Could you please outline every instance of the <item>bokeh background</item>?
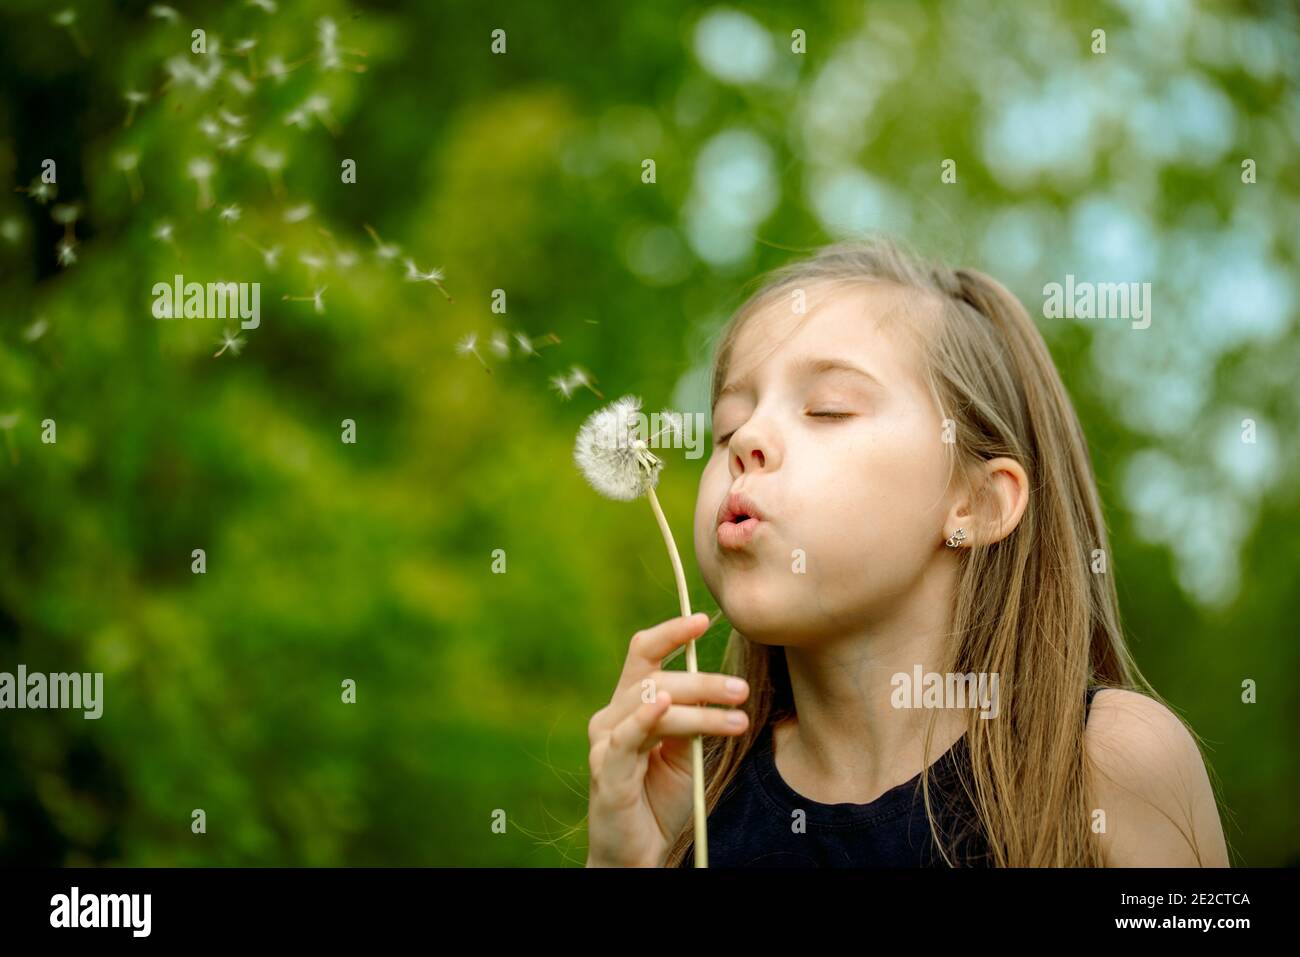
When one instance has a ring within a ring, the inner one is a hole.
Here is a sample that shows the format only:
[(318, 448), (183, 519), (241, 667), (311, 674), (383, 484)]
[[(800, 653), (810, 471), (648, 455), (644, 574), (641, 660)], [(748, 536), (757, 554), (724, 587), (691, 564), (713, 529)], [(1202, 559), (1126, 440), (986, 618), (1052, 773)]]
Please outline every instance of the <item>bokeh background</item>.
[[(1297, 615), (1300, 509), (1297, 499), (1300, 33), (1292, 4), (1160, 2), (618, 4), (253, 2), (152, 4), (3, 0), (0, 24), (0, 671), (103, 671), (105, 713), (0, 711), (0, 863), (63, 865), (580, 865), (585, 859), (587, 718), (608, 700), (632, 631), (677, 614), (672, 576), (649, 509), (597, 498), (571, 464), (573, 434), (602, 395), (641, 394), (649, 407), (705, 411), (710, 340), (756, 275), (828, 240), (882, 229), (929, 253), (988, 270), (1014, 289), (1038, 318), (1085, 424), (1105, 500), (1126, 630), (1144, 673), (1205, 739), (1236, 864), (1300, 863)], [(249, 331), (212, 319), (155, 320), (150, 289), (180, 273), (189, 281), (261, 282), (261, 327)], [(1043, 285), (1076, 279), (1153, 283), (1153, 321), (1042, 319)], [(670, 452), (660, 494), (685, 556), (696, 609), (716, 610), (695, 569), (689, 531), (700, 461)], [(700, 643), (701, 667), (716, 670), (727, 628), (720, 621)], [(44, 159), (56, 160), (57, 195), (41, 195)], [(1241, 703), (1244, 680), (1258, 682), (1258, 703)], [(195, 808), (206, 811), (207, 833), (190, 832)], [(41, 442), (43, 420), (55, 419), (57, 442)], [(209, 52), (190, 52), (201, 27)]]

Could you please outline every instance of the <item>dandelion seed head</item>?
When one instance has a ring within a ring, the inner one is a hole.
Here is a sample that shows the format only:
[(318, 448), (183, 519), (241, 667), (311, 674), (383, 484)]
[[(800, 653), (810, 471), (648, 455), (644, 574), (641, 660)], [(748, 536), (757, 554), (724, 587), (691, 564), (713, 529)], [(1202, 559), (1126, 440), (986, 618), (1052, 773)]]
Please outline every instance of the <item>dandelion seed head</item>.
[(632, 501), (656, 486), (662, 467), (662, 461), (650, 451), (640, 429), (645, 417), (639, 414), (641, 403), (639, 397), (627, 395), (591, 414), (579, 429), (574, 451), (575, 463), (594, 489), (606, 497), (621, 501)]

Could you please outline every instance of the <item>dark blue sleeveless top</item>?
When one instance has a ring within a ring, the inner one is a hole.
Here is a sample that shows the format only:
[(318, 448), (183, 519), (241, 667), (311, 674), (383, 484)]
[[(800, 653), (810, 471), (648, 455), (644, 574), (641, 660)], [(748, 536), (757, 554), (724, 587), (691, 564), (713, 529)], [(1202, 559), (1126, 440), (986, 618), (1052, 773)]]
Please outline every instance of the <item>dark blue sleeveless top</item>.
[[(774, 761), (771, 724), (766, 725), (750, 749), (736, 775), (708, 819), (709, 867), (949, 867), (935, 845), (920, 785), (921, 773), (866, 804), (822, 804), (798, 794), (780, 777)], [(968, 758), (965, 734), (930, 766), (930, 794), (937, 824), (950, 856), (958, 866), (986, 867), (988, 851), (973, 807), (956, 779)], [(1086, 714), (1090, 713), (1092, 701), (1100, 687), (1087, 688)], [(694, 867), (693, 852), (688, 850), (679, 866)], [(804, 814), (800, 831), (792, 827), (800, 810)]]

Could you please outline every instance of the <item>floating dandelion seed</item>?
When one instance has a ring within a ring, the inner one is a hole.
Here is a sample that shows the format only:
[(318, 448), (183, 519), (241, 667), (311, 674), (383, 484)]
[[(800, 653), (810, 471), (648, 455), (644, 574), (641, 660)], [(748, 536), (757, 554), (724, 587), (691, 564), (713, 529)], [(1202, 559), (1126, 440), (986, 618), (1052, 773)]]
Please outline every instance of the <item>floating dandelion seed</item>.
[(514, 337), (520, 351), (525, 357), (539, 354), (538, 350), (547, 346), (560, 343), (560, 339), (554, 333), (549, 333), (538, 339), (533, 339), (521, 332), (515, 332)]
[[(646, 417), (639, 412), (641, 404), (639, 397), (628, 395), (591, 414), (579, 429), (574, 449), (575, 463), (589, 483), (601, 495), (620, 501), (630, 501), (643, 496), (648, 499), (659, 527), (673, 567), (682, 617), (691, 617), (690, 604), (683, 567), (671, 530), (654, 492), (663, 466), (662, 460), (651, 452), (645, 437), (639, 433)], [(695, 864), (697, 868), (707, 867), (707, 826), (702, 736), (692, 737), (692, 759), (694, 784)], [(693, 638), (687, 645), (687, 666), (690, 673), (699, 671)], [(665, 412), (672, 426), (680, 427), (680, 418)]]
[(218, 111), (219, 118), (226, 124), (233, 127), (242, 127), (245, 121), (245, 117), (234, 114), (224, 109)]
[(75, 238), (69, 238), (65, 237), (56, 244), (56, 249), (57, 261), (60, 266), (66, 267), (77, 262), (77, 257), (75, 250), (77, 243)]
[(494, 331), (490, 341), (490, 347), (495, 354), (503, 359), (509, 358), (510, 350), (509, 343), (505, 332), (500, 330)]
[(219, 123), (211, 117), (204, 117), (198, 122), (197, 127), (203, 134), (211, 139), (215, 139), (220, 136), (222, 131)]
[(574, 387), (567, 375), (563, 374), (558, 374), (551, 377), (549, 381), (551, 387), (559, 393), (561, 397), (566, 400), (571, 397)]
[(43, 205), (57, 196), (57, 188), (55, 184), (42, 181), (39, 177), (35, 177), (28, 187), (17, 187), (16, 191), (25, 193), (31, 198)]
[(177, 11), (169, 6), (161, 5), (153, 5), (148, 11), (150, 16), (173, 23), (178, 21), (179, 15)]
[(226, 75), (228, 81), (241, 95), (247, 95), (253, 91), (254, 87), (254, 83), (242, 74), (236, 71), (232, 71)]
[(295, 223), (303, 221), (312, 214), (313, 208), (310, 203), (304, 203), (293, 207), (288, 208), (284, 211), (283, 218), (284, 222), (289, 223)]
[(274, 0), (246, 0), (246, 5), (261, 9), (268, 14), (272, 14), (276, 12), (277, 6)]
[(274, 271), (278, 265), (278, 260), (281, 253), (281, 247), (277, 245), (267, 249), (262, 247), (248, 237), (241, 234), (239, 238), (258, 250), (262, 257), (265, 267), (269, 270)]
[(299, 262), (308, 267), (309, 273), (314, 275), (324, 268), (327, 264), (325, 259), (317, 254), (304, 252), (299, 255)]
[(323, 294), (327, 287), (320, 287), (315, 290), (312, 295), (296, 297), (286, 295), (281, 298), (286, 301), (312, 301), (315, 312), (319, 314), (324, 314)]
[(75, 9), (69, 8), (55, 14), (52, 18), (53, 23), (66, 29), (80, 54), (84, 56), (88, 56), (88, 50), (77, 27), (77, 14)]
[(204, 209), (210, 207), (213, 203), (210, 185), (211, 178), (214, 171), (214, 166), (210, 159), (203, 157), (197, 157), (190, 160), (187, 166), (187, 175), (196, 181), (198, 188), (198, 209)]
[(248, 138), (247, 135), (233, 131), (229, 131), (221, 140), (217, 148), (224, 152), (232, 152), (237, 149), (240, 143)]
[(334, 262), (339, 268), (348, 269), (356, 265), (359, 260), (359, 256), (355, 251), (349, 250), (340, 250), (336, 252)]
[(23, 330), (22, 335), (25, 340), (29, 342), (34, 342), (43, 336), (48, 329), (49, 325), (48, 320), (43, 317), (39, 317), (29, 326)]
[(10, 456), (11, 464), (16, 464), (18, 460), (16, 449), (13, 443), (12, 435), (12, 431), (16, 426), (21, 416), (19, 412), (13, 412), (0, 415), (0, 431), (4, 432), (6, 445)]
[(116, 154), (114, 164), (124, 175), (127, 180), (132, 202), (139, 202), (143, 193), (143, 187), (138, 172), (139, 152), (130, 151)]
[(449, 302), (454, 301), (442, 284), (443, 272), (436, 267), (428, 272), (421, 272), (410, 258), (404, 260), (406, 271), (405, 277), (407, 281), (422, 282), (431, 282), (438, 288)]
[(570, 384), (574, 389), (582, 387), (588, 388), (591, 391), (598, 397), (604, 401), (605, 397), (593, 384), (594, 377), (580, 366), (575, 365), (571, 367), (569, 374), (569, 380)]
[(157, 223), (154, 228), (151, 234), (152, 238), (169, 244), (174, 242), (174, 226), (169, 222), (164, 220)]
[(51, 218), (58, 224), (71, 228), (79, 218), (80, 214), (80, 205), (76, 203), (69, 204), (60, 204), (51, 208)]
[(223, 332), (223, 337), (218, 343), (221, 347), (213, 356), (214, 358), (218, 357), (228, 350), (233, 355), (238, 355), (245, 341), (242, 337), (232, 333), (229, 331)]
[(337, 47), (337, 25), (330, 18), (323, 18), (318, 21), (317, 35), (320, 46), (320, 56), (322, 69), (329, 71), (336, 70), (341, 67), (341, 59)]
[(383, 242), (375, 230), (368, 224), (363, 224), (365, 229), (375, 242), (376, 246), (376, 255), (382, 260), (388, 261), (397, 257), (401, 252), (400, 247), (395, 244), (387, 244)]
[(288, 69), (284, 63), (281, 57), (276, 56), (268, 59), (266, 64), (265, 75), (275, 80), (278, 84), (282, 84), (287, 78)]
[(332, 135), (337, 137), (341, 133), (341, 129), (330, 113), (330, 100), (322, 94), (313, 94), (303, 103), (300, 109), (304, 114), (318, 118), (322, 124)]
[(457, 353), (463, 355), (474, 355), (480, 362), (490, 375), (492, 371), (477, 349), (477, 334), (473, 332), (468, 332), (458, 342), (456, 348)]
[(144, 104), (148, 99), (147, 94), (134, 90), (128, 90), (124, 92), (124, 98), (128, 105), (127, 115), (124, 123), (124, 127), (130, 127), (133, 121), (138, 107)]
[(253, 151), (252, 158), (256, 164), (263, 167), (267, 172), (272, 191), (277, 198), (283, 197), (284, 189), (280, 173), (285, 164), (285, 156), (283, 152), (275, 151), (259, 146)]
[(241, 217), (241, 208), (236, 204), (232, 204), (222, 208), (219, 213), (219, 221), (229, 223), (237, 222)]
[(0, 225), (0, 238), (11, 244), (15, 244), (21, 238), (23, 230), (21, 221), (17, 217), (9, 216)]

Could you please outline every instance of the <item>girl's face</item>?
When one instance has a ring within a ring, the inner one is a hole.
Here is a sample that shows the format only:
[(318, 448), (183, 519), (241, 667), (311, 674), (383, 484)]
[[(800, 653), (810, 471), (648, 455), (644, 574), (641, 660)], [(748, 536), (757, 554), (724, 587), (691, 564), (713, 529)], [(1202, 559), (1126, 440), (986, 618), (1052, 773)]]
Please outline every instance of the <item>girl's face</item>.
[[(695, 547), (705, 582), (734, 627), (752, 641), (800, 646), (853, 629), (897, 611), (904, 596), (914, 596), (942, 552), (949, 503), (945, 489), (948, 471), (941, 421), (923, 382), (917, 346), (899, 331), (881, 327), (880, 317), (909, 308), (922, 319), (915, 295), (891, 283), (837, 289), (824, 298), (804, 315), (795, 313), (788, 295), (744, 323), (735, 343), (724, 387), (713, 412), (713, 450), (701, 478), (695, 517)], [(758, 520), (721, 524), (735, 492), (749, 500), (736, 510), (758, 514)]]

